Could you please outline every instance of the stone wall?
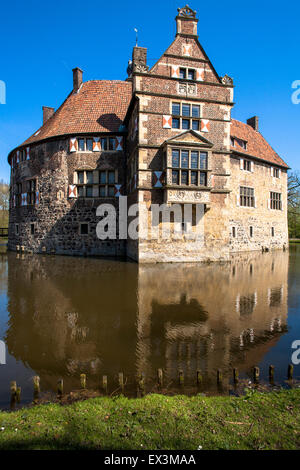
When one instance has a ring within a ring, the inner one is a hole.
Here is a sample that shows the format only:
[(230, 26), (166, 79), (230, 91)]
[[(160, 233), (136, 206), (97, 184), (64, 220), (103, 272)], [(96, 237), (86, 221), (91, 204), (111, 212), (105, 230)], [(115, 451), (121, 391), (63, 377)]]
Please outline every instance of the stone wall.
[[(74, 183), (74, 171), (79, 170), (118, 170), (118, 179), (121, 185), (125, 183), (125, 158), (124, 153), (119, 151), (101, 152), (69, 152), (69, 138), (41, 143), (31, 147), (30, 152), (30, 160), (21, 162), (16, 166), (11, 176), (11, 186), (14, 193), (17, 183), (24, 183), (29, 179), (36, 179), (37, 189), (39, 193), (39, 203), (20, 207), (13, 207), (13, 202), (11, 197), (10, 206), (9, 239), (8, 246), (10, 250), (16, 250), (17, 246), (24, 247), (25, 251), (29, 250), (37, 253), (53, 251), (57, 254), (80, 255), (91, 255), (124, 256), (126, 252), (126, 246), (124, 240), (99, 240), (96, 235), (96, 226), (100, 219), (96, 215), (96, 210), (99, 205), (104, 202), (104, 198), (68, 198), (68, 187)], [(118, 214), (118, 198), (105, 198), (105, 202), (113, 204)], [(84, 235), (80, 234), (80, 223), (88, 223), (88, 234)], [(16, 223), (19, 227), (19, 235), (16, 234)], [(31, 234), (31, 227), (34, 223), (34, 234)]]

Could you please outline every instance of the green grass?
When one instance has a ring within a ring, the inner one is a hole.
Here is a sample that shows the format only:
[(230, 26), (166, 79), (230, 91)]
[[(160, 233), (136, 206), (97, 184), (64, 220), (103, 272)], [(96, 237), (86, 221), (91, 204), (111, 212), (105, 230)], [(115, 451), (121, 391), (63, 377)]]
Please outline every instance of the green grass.
[(200, 395), (193, 397), (180, 396), (170, 397), (152, 394), (140, 399), (129, 399), (122, 396), (113, 398), (102, 397), (76, 402), (71, 405), (47, 404), (22, 409), (15, 412), (0, 412), (0, 449), (127, 449), (175, 450), (180, 449), (197, 450), (200, 445), (204, 449), (300, 449), (300, 390), (295, 389), (269, 393), (250, 392), (244, 397), (204, 397)]

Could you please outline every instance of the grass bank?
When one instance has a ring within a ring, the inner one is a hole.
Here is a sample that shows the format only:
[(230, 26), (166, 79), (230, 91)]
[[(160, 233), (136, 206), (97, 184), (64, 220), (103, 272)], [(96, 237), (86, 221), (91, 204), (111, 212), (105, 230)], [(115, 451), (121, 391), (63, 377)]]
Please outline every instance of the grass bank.
[(204, 449), (300, 449), (300, 390), (291, 390), (268, 393), (249, 392), (245, 397), (204, 397), (200, 395), (193, 397), (180, 396), (170, 397), (159, 395), (149, 395), (141, 399), (129, 399), (122, 396), (113, 398), (100, 397), (63, 406), (58, 404), (47, 404), (12, 412), (0, 412), (0, 449), (136, 449), (167, 450), (188, 449), (197, 450), (200, 445)]

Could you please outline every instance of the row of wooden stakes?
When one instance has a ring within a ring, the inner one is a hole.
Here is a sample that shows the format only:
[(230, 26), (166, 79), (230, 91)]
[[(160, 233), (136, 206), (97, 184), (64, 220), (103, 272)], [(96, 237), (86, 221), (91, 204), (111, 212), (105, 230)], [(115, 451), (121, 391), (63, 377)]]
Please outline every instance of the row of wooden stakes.
[[(21, 387), (17, 386), (17, 381), (12, 381), (10, 389), (11, 395), (11, 403), (20, 403), (21, 397)], [(138, 395), (143, 395), (145, 392), (145, 374), (141, 373), (137, 377), (136, 383)], [(33, 376), (34, 396), (34, 402), (40, 397), (40, 376)], [(124, 375), (121, 371), (118, 375), (118, 389), (124, 394), (125, 384)], [(158, 389), (163, 389), (163, 369), (157, 369), (157, 385)], [(64, 383), (62, 378), (57, 383), (57, 396), (62, 397), (64, 393)], [(253, 367), (253, 382), (257, 384), (259, 383), (260, 371), (259, 367)], [(87, 379), (86, 374), (80, 374), (80, 385), (82, 390), (87, 389)], [(106, 394), (108, 390), (108, 379), (107, 375), (103, 375), (102, 380), (102, 391)], [(269, 380), (270, 384), (274, 384), (274, 377), (275, 367), (272, 365), (269, 366)], [(294, 369), (292, 364), (288, 364), (287, 378), (289, 381), (293, 380), (293, 373)], [(203, 379), (201, 371), (197, 369), (196, 374), (196, 385), (201, 386)], [(239, 372), (237, 368), (233, 368), (233, 381), (236, 386), (239, 381)], [(184, 372), (180, 369), (178, 377), (178, 385), (184, 386)], [(223, 375), (221, 370), (217, 370), (217, 384), (221, 386), (223, 381)]]

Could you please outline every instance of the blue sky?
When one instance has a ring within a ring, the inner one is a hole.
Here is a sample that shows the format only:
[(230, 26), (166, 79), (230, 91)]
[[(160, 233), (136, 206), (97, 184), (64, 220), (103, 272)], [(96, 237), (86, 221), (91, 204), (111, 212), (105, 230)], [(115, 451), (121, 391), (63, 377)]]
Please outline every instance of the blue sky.
[[(113, 2), (68, 0), (36, 1), (11, 0), (10, 2), (1, 2), (0, 27), (1, 52), (0, 69), (0, 79), (6, 83), (6, 104), (0, 104), (0, 177), (9, 180), (9, 169), (6, 156), (10, 150), (21, 143), (41, 125), (43, 105), (57, 108), (72, 89), (72, 68), (79, 65), (84, 71), (84, 80), (97, 79), (125, 79), (127, 63), (135, 43), (134, 27), (139, 28), (139, 45), (148, 48), (148, 64), (152, 65), (173, 40), (175, 33), (175, 18), (178, 6), (184, 6), (184, 1), (172, 0), (145, 2), (135, 0), (128, 2), (117, 0)], [(243, 121), (254, 115), (260, 116), (260, 130), (274, 148), (294, 170), (300, 170), (299, 146), (300, 105), (291, 104), (292, 83), (300, 78), (299, 45), (299, 27), (300, 5), (295, 2), (253, 1), (249, 3), (234, 0), (209, 2), (189, 0), (190, 7), (197, 10), (199, 39), (220, 76), (227, 73), (234, 78), (236, 103), (232, 116)]]

